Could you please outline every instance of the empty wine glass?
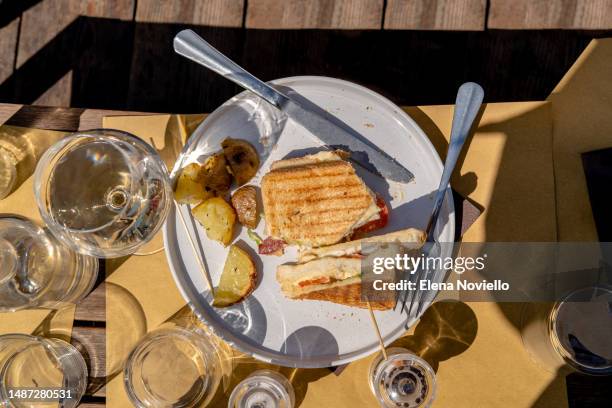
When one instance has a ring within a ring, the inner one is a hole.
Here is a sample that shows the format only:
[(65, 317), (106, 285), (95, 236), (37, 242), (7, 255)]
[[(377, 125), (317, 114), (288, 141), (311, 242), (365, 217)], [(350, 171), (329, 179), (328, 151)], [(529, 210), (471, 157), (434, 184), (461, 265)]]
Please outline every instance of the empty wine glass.
[(253, 373), (235, 387), (230, 396), (228, 404), (228, 408), (293, 408), (295, 403), (295, 397), (294, 390), (290, 382), (280, 373), (269, 370), (258, 370)]
[(55, 307), (65, 303), (75, 304), (90, 292), (96, 280), (99, 262), (96, 258), (74, 252), (46, 231), (27, 219), (16, 216), (0, 216), (0, 312), (4, 312), (37, 307)]
[(79, 252), (99, 257), (117, 257), (131, 254), (152, 238), (162, 225), (172, 204), (172, 192), (166, 167), (154, 148), (135, 136), (118, 130), (98, 129), (74, 134), (63, 139), (47, 150), (37, 165), (35, 176), (35, 195), (41, 215), (53, 234)]
[(380, 353), (373, 361), (370, 367), (369, 378), (370, 387), (381, 407), (387, 408), (404, 407), (414, 408), (419, 407), (430, 407), (434, 400), (436, 391), (436, 382), (435, 373), (426, 361), (403, 348), (393, 347), (387, 350), (387, 359)]
[(8, 334), (0, 336), (0, 406), (15, 408), (41, 408), (50, 407), (69, 408), (76, 407), (85, 391), (87, 384), (88, 373), (86, 364), (83, 358), (76, 348), (70, 344), (58, 339), (51, 339), (22, 334)]

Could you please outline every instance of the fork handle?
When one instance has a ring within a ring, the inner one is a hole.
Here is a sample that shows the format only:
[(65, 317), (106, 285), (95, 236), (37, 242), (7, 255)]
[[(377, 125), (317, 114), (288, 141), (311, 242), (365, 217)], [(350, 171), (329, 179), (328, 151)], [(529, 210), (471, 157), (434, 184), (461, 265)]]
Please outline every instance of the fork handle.
[(456, 165), (459, 155), (468, 136), (475, 118), (481, 106), (484, 96), (484, 92), (481, 86), (472, 82), (468, 82), (461, 85), (457, 94), (450, 138), (449, 147), (443, 169), (441, 180), (435, 196), (433, 210), (427, 225), (426, 232), (428, 239), (433, 239), (433, 230), (435, 227), (446, 192), (449, 186), (450, 179)]

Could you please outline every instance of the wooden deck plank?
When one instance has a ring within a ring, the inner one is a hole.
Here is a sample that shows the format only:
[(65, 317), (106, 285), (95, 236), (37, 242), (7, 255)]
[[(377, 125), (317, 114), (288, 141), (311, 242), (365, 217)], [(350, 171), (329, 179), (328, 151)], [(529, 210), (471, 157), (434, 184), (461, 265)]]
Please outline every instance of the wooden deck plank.
[(3, 27), (0, 27), (0, 84), (13, 73), (15, 59), (15, 55), (18, 35), (19, 23), (20, 18), (18, 17)]
[(245, 0), (176, 0), (170, 1), (148, 0), (139, 0), (137, 4), (136, 17), (136, 21), (143, 22), (182, 23), (209, 26), (242, 27), (243, 13), (245, 4)]
[(485, 29), (486, 11), (486, 0), (388, 0), (385, 15), (384, 29), (442, 30), (481, 30)]
[(18, 112), (22, 105), (6, 103), (0, 103), (0, 126), (4, 124), (8, 120), (17, 112)]
[(105, 285), (103, 282), (91, 292), (87, 297), (77, 304), (74, 318), (77, 320), (99, 322), (106, 322), (106, 290)]
[[(139, 23), (135, 30), (133, 51), (129, 83), (127, 109), (139, 111), (145, 100), (148, 112), (193, 113), (210, 111), (240, 91), (239, 87), (208, 70), (176, 54), (172, 48), (172, 41), (177, 32), (187, 26), (180, 24)], [(215, 47), (228, 56), (240, 63), (240, 58), (244, 43), (244, 30), (224, 27), (203, 27), (194, 25), (189, 27), (193, 29)]]
[[(23, 12), (21, 23), (21, 28), (17, 53), (16, 65), (17, 69), (24, 64), (80, 15), (85, 15), (93, 17), (101, 17), (125, 20), (132, 20), (135, 0), (44, 0)], [(35, 104), (57, 106), (70, 106), (72, 79), (70, 72), (66, 72), (57, 82), (43, 93), (35, 102)]]
[(72, 328), (71, 342), (84, 356), (88, 361), (89, 377), (101, 378), (105, 376), (106, 364), (105, 356), (106, 344), (106, 329), (102, 327), (83, 327), (77, 326)]
[(102, 17), (126, 20), (131, 20), (133, 15), (134, 0), (48, 0), (44, 0), (24, 12), (22, 18), (21, 32), (17, 60), (17, 67), (20, 66), (39, 50), (71, 22), (80, 15), (85, 15), (93, 17)]
[(612, 29), (612, 0), (515, 0), (511, 1), (505, 0), (490, 0), (490, 5), (488, 19), (488, 27), (498, 29)]
[(303, 0), (291, 1), (263, 0), (250, 0), (247, 5), (246, 28), (281, 29), (320, 28), (347, 29), (378, 29), (382, 26), (383, 0), (315, 0), (307, 1)]

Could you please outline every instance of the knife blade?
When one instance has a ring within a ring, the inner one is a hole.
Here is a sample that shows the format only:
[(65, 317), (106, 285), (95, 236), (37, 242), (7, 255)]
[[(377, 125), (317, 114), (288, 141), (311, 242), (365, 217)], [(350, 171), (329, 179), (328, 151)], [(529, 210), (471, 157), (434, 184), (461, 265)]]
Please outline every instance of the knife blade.
[(302, 126), (317, 138), (331, 148), (338, 148), (351, 151), (351, 160), (374, 174), (378, 174), (386, 179), (398, 182), (407, 183), (414, 179), (414, 175), (395, 160), (358, 132), (342, 121), (319, 106), (293, 91), (294, 92), (283, 92), (284, 98), (279, 98), (277, 107), (291, 119)]

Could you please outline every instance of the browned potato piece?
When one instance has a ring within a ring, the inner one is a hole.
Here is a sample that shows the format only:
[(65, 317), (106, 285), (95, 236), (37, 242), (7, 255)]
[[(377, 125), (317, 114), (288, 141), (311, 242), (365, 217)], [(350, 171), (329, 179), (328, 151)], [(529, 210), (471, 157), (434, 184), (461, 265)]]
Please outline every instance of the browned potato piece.
[(220, 197), (214, 197), (204, 201), (192, 210), (192, 214), (205, 229), (208, 238), (214, 240), (221, 242), (225, 247), (231, 242), (233, 234), (233, 229), (236, 218), (236, 213), (230, 204)]
[(200, 172), (201, 174), (201, 165), (193, 163), (183, 168), (177, 182), (175, 190), (175, 197), (178, 202), (184, 204), (197, 204), (204, 200), (213, 196), (213, 191), (206, 191), (201, 181)]
[(220, 279), (219, 285), (214, 289), (213, 300), (213, 306), (218, 307), (225, 307), (236, 303), (242, 300), (252, 292), (256, 284), (257, 272), (253, 261), (248, 253), (236, 245), (231, 245)]
[(223, 152), (238, 185), (242, 185), (248, 182), (256, 173), (259, 167), (260, 163), (256, 149), (249, 143), (243, 140), (237, 139), (227, 138), (222, 143)]
[(253, 186), (243, 186), (234, 192), (231, 198), (231, 203), (236, 211), (239, 222), (249, 228), (252, 229), (256, 228), (258, 223), (258, 212), (256, 194), (256, 188)]
[(231, 176), (228, 171), (226, 158), (222, 153), (218, 153), (209, 157), (205, 162), (200, 172), (200, 180), (204, 187), (205, 191), (214, 193), (214, 195), (221, 196), (225, 195), (229, 189), (231, 184)]

